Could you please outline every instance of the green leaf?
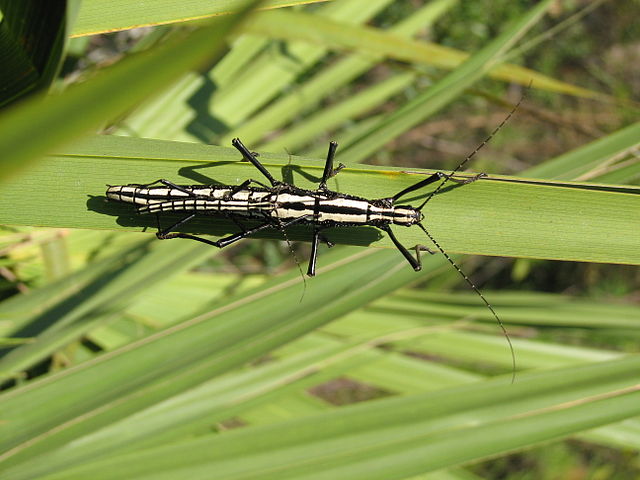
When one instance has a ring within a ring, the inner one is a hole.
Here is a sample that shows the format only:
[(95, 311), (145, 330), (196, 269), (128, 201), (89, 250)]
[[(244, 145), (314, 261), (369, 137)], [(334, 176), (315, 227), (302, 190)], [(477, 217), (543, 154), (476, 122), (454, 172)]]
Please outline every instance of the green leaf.
[[(492, 176), (469, 185), (447, 187), (429, 202), (424, 210), (426, 227), (448, 252), (566, 260), (640, 264), (640, 218), (636, 213), (640, 207), (640, 188), (567, 182), (535, 181), (513, 177)], [(104, 202), (105, 184), (149, 183), (163, 177), (180, 184), (221, 182), (232, 186), (257, 175), (255, 169), (247, 163), (239, 161), (237, 151), (218, 147), (121, 137), (95, 137), (60, 155), (50, 156), (28, 172), (4, 186), (0, 214), (7, 224), (81, 228), (117, 229), (124, 228), (134, 231), (157, 228), (155, 217), (135, 215), (130, 206)], [(331, 181), (338, 191), (370, 198), (385, 198), (422, 179), (431, 172), (424, 170), (405, 171), (397, 168), (350, 165)], [(315, 188), (322, 173), (324, 162), (263, 153), (260, 159), (274, 175), (303, 188)], [(337, 243), (392, 247), (392, 243), (375, 228), (345, 228), (328, 231), (329, 238)], [(201, 219), (185, 225), (185, 231), (219, 235), (228, 233), (236, 228), (231, 222)], [(395, 231), (405, 246), (424, 244), (427, 239), (419, 229), (396, 227)], [(290, 238), (309, 240), (308, 228), (292, 229)], [(406, 198), (406, 203), (416, 205), (430, 190)], [(282, 238), (274, 232), (263, 235), (272, 238)], [(178, 217), (162, 219), (168, 225)]]
[(514, 386), (504, 378), (437, 392), (372, 402), (319, 415), (262, 427), (249, 427), (213, 436), (209, 435), (131, 454), (118, 455), (40, 478), (53, 479), (98, 478), (210, 478), (212, 472), (225, 479), (324, 479), (337, 478), (398, 479), (512, 451), (569, 435), (640, 414), (640, 395), (637, 384), (640, 356), (631, 356), (623, 359), (583, 366), (522, 375)]
[[(329, 52), (326, 47), (299, 42), (290, 43), (284, 51), (276, 44), (264, 39), (243, 35), (235, 42), (229, 54), (204, 75), (194, 73), (187, 75), (157, 98), (146, 103), (121, 123), (119, 133), (142, 137), (184, 140), (212, 143), (221, 128), (225, 131), (243, 122), (284, 89), (300, 74), (324, 57)], [(352, 23), (366, 22), (393, 0), (370, 0), (364, 3), (359, 0), (343, 0), (339, 2), (330, 2), (316, 9), (316, 15), (334, 18), (343, 18)], [(215, 95), (209, 94), (211, 86), (215, 86)]]
[[(407, 267), (405, 260), (397, 252), (378, 251), (358, 254), (351, 261), (338, 257), (320, 267), (318, 277), (304, 289), (298, 272), (273, 280), (260, 289), (228, 298), (203, 314), (77, 367), (12, 390), (0, 398), (0, 409), (12, 422), (6, 425), (7, 434), (2, 436), (2, 450), (9, 450), (6, 460), (16, 462), (88, 433), (199, 384), (231, 369), (245, 364), (345, 313), (361, 306), (391, 290), (429, 276), (430, 267), (441, 262), (438, 258), (425, 258), (425, 271), (418, 273)], [(46, 402), (48, 408), (34, 408), (42, 402)]]
[(494, 68), (500, 65), (506, 52), (542, 17), (551, 3), (550, 1), (542, 1), (516, 20), (497, 37), (482, 49), (476, 53), (441, 80), (396, 111), (384, 117), (347, 146), (345, 154), (354, 161), (360, 161), (375, 152), (393, 138), (417, 125), (452, 101)]
[[(63, 289), (70, 283), (68, 278), (63, 278), (39, 291), (34, 299), (29, 295), (14, 297), (0, 306), (0, 318), (7, 318), (8, 322), (14, 322), (10, 311), (34, 312), (22, 318), (14, 328), (20, 326), (20, 333), (34, 338), (32, 343), (7, 353), (0, 360), (0, 381), (5, 381), (63, 347), (104, 323), (125, 306), (132, 296), (151, 287), (157, 282), (187, 269), (199, 263), (213, 252), (204, 245), (194, 244), (171, 245), (167, 244), (156, 245), (152, 248), (145, 242), (99, 263), (89, 265), (86, 272), (74, 273), (73, 278), (84, 277), (94, 279), (80, 288), (75, 281), (72, 289)], [(49, 308), (44, 308), (39, 301), (45, 293), (60, 292), (56, 296), (48, 295)]]
[(28, 93), (47, 88), (57, 73), (62, 54), (66, 32), (65, 9), (67, 1), (55, 0), (43, 2), (36, 0), (23, 0), (19, 1), (3, 0), (0, 4), (0, 66), (0, 106), (4, 106)]
[[(244, 32), (289, 40), (301, 40), (321, 45), (353, 50), (369, 54), (377, 58), (384, 57), (412, 63), (431, 65), (450, 70), (456, 69), (471, 58), (470, 54), (451, 48), (431, 43), (406, 39), (396, 34), (380, 31), (370, 27), (351, 25), (304, 13), (281, 10), (257, 14), (241, 28)], [(483, 48), (484, 58), (481, 62), (477, 54), (473, 55), (475, 67), (479, 70), (470, 83), (491, 70), (489, 76), (521, 84), (527, 86), (532, 80), (536, 88), (591, 98), (607, 98), (605, 95), (559, 81), (525, 68), (513, 65), (498, 66), (496, 59), (505, 53), (496, 50), (488, 56), (496, 56), (494, 60), (487, 63), (487, 68), (477, 68), (487, 61), (488, 50), (495, 49), (497, 44)], [(511, 29), (500, 38), (499, 43), (504, 43), (510, 36), (514, 37), (506, 46), (505, 50), (511, 46), (531, 25), (526, 26), (526, 22), (535, 22), (548, 6), (546, 1), (531, 10), (531, 16), (522, 24)]]
[(640, 145), (640, 122), (638, 122), (595, 140), (583, 146), (526, 170), (525, 175), (535, 178), (552, 178), (560, 180), (573, 180), (596, 168), (608, 163), (612, 159), (634, 150)]
[[(231, 132), (219, 138), (219, 145), (227, 144), (235, 136), (242, 138), (244, 142), (252, 143), (262, 138), (265, 133), (276, 130), (298, 116), (304, 111), (315, 107), (321, 100), (330, 96), (339, 88), (347, 84), (377, 65), (384, 57), (371, 53), (354, 53), (331, 64), (300, 85), (292, 92), (288, 92), (249, 118)], [(429, 27), (448, 10), (456, 4), (455, 0), (439, 0), (430, 2), (389, 29), (392, 34), (407, 37), (414, 35)], [(283, 148), (293, 151), (297, 148), (301, 135), (295, 131), (303, 129), (314, 137), (321, 131), (330, 130), (325, 124), (332, 120), (336, 122), (342, 120), (331, 107), (318, 110), (317, 114), (327, 119), (324, 125), (307, 117), (304, 121), (289, 126), (286, 131), (275, 140), (262, 145), (265, 150), (276, 152)], [(417, 74), (409, 73), (402, 75), (395, 75), (384, 84), (392, 83), (393, 88), (386, 87), (384, 94), (390, 94), (408, 84)], [(357, 100), (353, 102), (345, 102), (342, 108), (350, 114), (350, 118), (356, 117), (371, 105)], [(370, 90), (380, 90), (380, 86), (364, 89), (368, 98), (374, 97)], [(377, 95), (376, 106), (381, 103), (380, 94)], [(345, 26), (348, 30), (352, 26)]]
[[(241, 11), (246, 5), (246, 0), (198, 0), (186, 2), (179, 0), (154, 0), (153, 9), (142, 3), (125, 0), (83, 0), (78, 16), (77, 22), (71, 32), (72, 37), (87, 35), (92, 35), (140, 27), (204, 19)], [(300, 5), (328, 1), (326, 0), (265, 0), (261, 8), (277, 8), (285, 6)]]
[(185, 38), (167, 43), (157, 48), (126, 59), (98, 73), (90, 80), (72, 86), (62, 94), (48, 97), (36, 96), (5, 111), (0, 115), (0, 151), (12, 153), (2, 157), (2, 174), (5, 178), (26, 167), (28, 163), (52, 150), (67, 144), (74, 138), (93, 129), (129, 109), (143, 99), (174, 81), (188, 69), (197, 68), (222, 54), (226, 38), (242, 19), (243, 15), (223, 17), (213, 25), (194, 32)]

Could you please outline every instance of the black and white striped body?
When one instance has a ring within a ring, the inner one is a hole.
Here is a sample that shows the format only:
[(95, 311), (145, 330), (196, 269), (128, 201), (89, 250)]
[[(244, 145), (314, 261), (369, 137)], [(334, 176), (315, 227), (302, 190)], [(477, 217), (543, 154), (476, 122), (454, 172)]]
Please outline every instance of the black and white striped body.
[(109, 187), (106, 193), (108, 199), (135, 204), (139, 214), (169, 212), (196, 213), (206, 215), (236, 216), (280, 222), (299, 219), (301, 223), (310, 223), (324, 227), (356, 226), (363, 225), (380, 226), (395, 225), (412, 226), (422, 219), (422, 213), (410, 206), (395, 206), (390, 199), (371, 200), (351, 195), (343, 194), (327, 190), (305, 190), (286, 184), (280, 184), (273, 188), (260, 188), (248, 187), (240, 189), (228, 186), (210, 185), (177, 186), (173, 188), (168, 186), (148, 186), (132, 184)]

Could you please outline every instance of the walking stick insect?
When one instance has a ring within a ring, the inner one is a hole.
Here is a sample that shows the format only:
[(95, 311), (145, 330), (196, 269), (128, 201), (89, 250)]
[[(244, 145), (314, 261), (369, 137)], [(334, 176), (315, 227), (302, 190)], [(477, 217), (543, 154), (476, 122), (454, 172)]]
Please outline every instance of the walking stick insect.
[[(315, 276), (318, 244), (321, 240), (330, 243), (322, 234), (324, 229), (348, 226), (374, 226), (386, 232), (396, 247), (416, 271), (421, 270), (420, 251), (431, 251), (426, 246), (417, 245), (415, 258), (399, 241), (391, 229), (391, 225), (409, 226), (417, 225), (434, 241), (421, 222), (424, 218), (421, 211), (439, 187), (418, 208), (407, 205), (396, 205), (398, 200), (408, 194), (440, 180), (446, 181), (451, 176), (441, 172), (437, 172), (388, 198), (370, 200), (365, 198), (329, 190), (326, 184), (329, 178), (336, 175), (344, 166), (340, 165), (334, 169), (334, 158), (338, 143), (330, 143), (322, 177), (316, 190), (307, 190), (275, 179), (264, 167), (256, 157), (237, 137), (232, 142), (233, 146), (266, 177), (269, 185), (253, 179), (249, 179), (237, 186), (217, 185), (177, 185), (163, 178), (147, 185), (134, 184), (109, 186), (105, 195), (112, 200), (136, 204), (138, 214), (169, 212), (185, 212), (186, 216), (167, 228), (161, 229), (156, 233), (158, 239), (185, 238), (222, 248), (262, 230), (273, 228), (281, 230), (295, 224), (309, 224), (313, 226), (312, 247), (307, 276)], [(237, 222), (242, 231), (216, 241), (176, 231), (182, 225), (195, 218), (197, 214), (226, 216)], [(261, 225), (248, 229), (240, 225), (240, 219), (262, 220)], [(479, 175), (466, 180), (453, 180), (461, 183), (469, 183), (478, 179)]]

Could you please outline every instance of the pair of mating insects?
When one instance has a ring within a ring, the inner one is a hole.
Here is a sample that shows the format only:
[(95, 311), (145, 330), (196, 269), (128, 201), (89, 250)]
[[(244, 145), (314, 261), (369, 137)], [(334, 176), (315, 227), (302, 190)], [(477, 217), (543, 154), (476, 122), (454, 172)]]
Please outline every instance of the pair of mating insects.
[[(109, 186), (106, 195), (109, 199), (136, 205), (138, 214), (169, 212), (184, 212), (186, 216), (173, 225), (164, 229), (160, 228), (156, 235), (160, 239), (187, 238), (221, 248), (268, 228), (284, 229), (295, 224), (311, 224), (313, 228), (311, 256), (307, 272), (308, 276), (315, 276), (318, 244), (321, 240), (331, 246), (330, 242), (321, 233), (324, 229), (348, 226), (374, 226), (386, 232), (394, 244), (416, 271), (421, 270), (420, 251), (434, 252), (422, 245), (415, 246), (415, 258), (398, 240), (391, 229), (391, 225), (410, 226), (416, 225), (423, 230), (440, 251), (446, 255), (420, 222), (425, 218), (420, 211), (448, 179), (461, 183), (470, 183), (482, 175), (463, 180), (453, 180), (450, 175), (438, 172), (419, 182), (402, 190), (391, 197), (373, 200), (329, 190), (326, 184), (328, 179), (336, 175), (345, 165), (340, 164), (334, 169), (334, 160), (337, 142), (330, 143), (322, 177), (316, 190), (307, 190), (275, 179), (237, 137), (232, 142), (233, 146), (266, 177), (270, 186), (251, 178), (237, 186), (217, 185), (177, 185), (164, 179), (145, 185), (136, 184)], [(225, 216), (236, 222), (242, 231), (216, 241), (174, 231), (199, 214)], [(395, 205), (398, 200), (409, 193), (420, 189), (439, 180), (443, 181), (418, 208), (407, 205)], [(239, 223), (240, 219), (262, 220), (261, 225), (248, 229)]]

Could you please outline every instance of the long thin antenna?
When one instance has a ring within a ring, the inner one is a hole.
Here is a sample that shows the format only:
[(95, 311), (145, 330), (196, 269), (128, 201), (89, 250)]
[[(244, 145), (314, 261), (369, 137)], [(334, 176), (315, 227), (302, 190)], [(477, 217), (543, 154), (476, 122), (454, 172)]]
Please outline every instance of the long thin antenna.
[(289, 250), (292, 255), (303, 280), (303, 289), (299, 302), (300, 304), (305, 296), (307, 284), (306, 283), (306, 279), (304, 274), (299, 260), (293, 248), (292, 244), (280, 219), (280, 218), (276, 217), (277, 222), (278, 224), (278, 228), (283, 235), (284, 238)]
[(491, 312), (496, 320), (504, 335), (508, 343), (511, 354), (512, 364), (512, 376), (511, 383), (513, 384), (515, 380), (516, 370), (516, 361), (514, 348), (506, 328), (494, 309), (477, 287), (475, 285), (450, 257), (432, 236), (421, 223), (416, 223), (425, 233), (432, 242), (469, 285), (479, 296)]
[(429, 202), (431, 198), (441, 190), (446, 182), (456, 173), (462, 169), (494, 136), (509, 120), (521, 104), (525, 97), (524, 94), (504, 119), (484, 140), (483, 142), (476, 147), (474, 151), (465, 158), (450, 174), (445, 177), (437, 187), (425, 200), (417, 209), (420, 210)]

